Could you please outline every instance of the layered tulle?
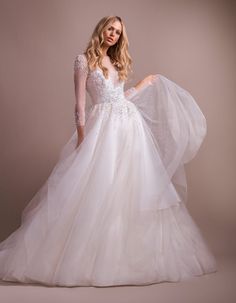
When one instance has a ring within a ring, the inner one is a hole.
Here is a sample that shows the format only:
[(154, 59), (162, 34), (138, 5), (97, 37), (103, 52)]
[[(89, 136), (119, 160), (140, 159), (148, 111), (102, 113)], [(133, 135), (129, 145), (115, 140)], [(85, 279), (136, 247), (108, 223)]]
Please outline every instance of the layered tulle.
[(205, 119), (191, 95), (163, 76), (159, 75), (153, 84), (144, 88), (129, 100), (92, 104), (86, 122), (86, 135), (81, 145), (76, 149), (77, 135), (76, 130), (60, 152), (58, 161), (46, 182), (22, 212), (22, 225), (4, 241), (0, 245), (0, 277), (5, 280), (27, 282), (37, 282), (49, 285), (61, 285), (68, 286), (91, 285), (99, 286), (133, 284), (139, 285), (165, 281), (179, 281), (195, 276), (216, 271), (215, 260), (201, 234), (186, 208), (184, 201), (187, 189), (183, 165), (193, 158), (200, 146), (206, 131)]
[(198, 151), (205, 137), (207, 130), (206, 120), (198, 105), (190, 93), (172, 81), (159, 74), (156, 74), (154, 84), (146, 86), (131, 98), (132, 102), (138, 107), (139, 111), (147, 124), (152, 133), (155, 142), (158, 147), (159, 153), (166, 170), (173, 184), (181, 197), (182, 201), (187, 202), (187, 186), (185, 174), (184, 165), (194, 158)]

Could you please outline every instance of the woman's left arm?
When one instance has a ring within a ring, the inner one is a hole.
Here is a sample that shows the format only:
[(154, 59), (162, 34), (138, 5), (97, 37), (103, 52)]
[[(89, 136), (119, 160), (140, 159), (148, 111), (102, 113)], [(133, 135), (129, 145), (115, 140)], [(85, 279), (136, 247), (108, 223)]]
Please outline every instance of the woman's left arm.
[(124, 94), (127, 99), (131, 99), (134, 96), (144, 87), (149, 85), (153, 83), (153, 82), (156, 78), (156, 75), (149, 75), (144, 78), (144, 79), (139, 81), (135, 86), (133, 86), (125, 91)]

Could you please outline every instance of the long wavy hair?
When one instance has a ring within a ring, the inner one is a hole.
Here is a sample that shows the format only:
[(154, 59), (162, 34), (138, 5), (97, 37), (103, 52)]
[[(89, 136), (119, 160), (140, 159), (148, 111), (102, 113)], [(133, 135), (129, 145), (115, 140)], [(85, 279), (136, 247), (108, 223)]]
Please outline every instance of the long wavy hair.
[(128, 51), (129, 44), (124, 23), (122, 19), (118, 16), (106, 16), (101, 19), (97, 24), (93, 32), (90, 40), (86, 49), (84, 53), (87, 59), (90, 70), (94, 70), (98, 66), (102, 70), (103, 74), (106, 79), (108, 78), (108, 69), (102, 65), (102, 57), (103, 55), (102, 50), (102, 46), (104, 41), (104, 37), (103, 33), (114, 21), (118, 20), (121, 24), (122, 30), (119, 38), (117, 42), (113, 45), (108, 48), (107, 54), (110, 58), (111, 62), (114, 66), (118, 72), (118, 76), (120, 81), (127, 81), (129, 72), (133, 72), (131, 67), (132, 61), (131, 57)]

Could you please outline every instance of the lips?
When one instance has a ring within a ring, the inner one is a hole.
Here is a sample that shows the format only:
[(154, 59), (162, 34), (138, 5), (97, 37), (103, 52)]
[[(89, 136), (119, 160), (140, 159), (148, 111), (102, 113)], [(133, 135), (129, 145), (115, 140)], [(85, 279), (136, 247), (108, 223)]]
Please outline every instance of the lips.
[(108, 41), (113, 42), (113, 39), (111, 38), (107, 38)]

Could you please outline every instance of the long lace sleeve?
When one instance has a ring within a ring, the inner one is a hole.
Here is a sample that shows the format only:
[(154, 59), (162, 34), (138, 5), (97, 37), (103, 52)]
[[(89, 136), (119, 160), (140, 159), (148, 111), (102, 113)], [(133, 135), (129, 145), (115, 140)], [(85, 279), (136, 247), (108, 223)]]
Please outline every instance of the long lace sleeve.
[(75, 112), (74, 110), (75, 116), (75, 122), (77, 126), (81, 126), (85, 125), (85, 113), (86, 93), (86, 81), (88, 73), (88, 69), (86, 56), (84, 54), (80, 54), (76, 56), (74, 63), (74, 75), (75, 95)]

